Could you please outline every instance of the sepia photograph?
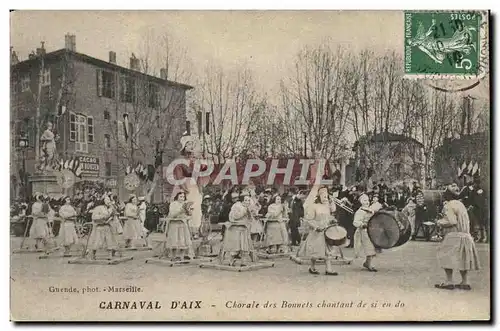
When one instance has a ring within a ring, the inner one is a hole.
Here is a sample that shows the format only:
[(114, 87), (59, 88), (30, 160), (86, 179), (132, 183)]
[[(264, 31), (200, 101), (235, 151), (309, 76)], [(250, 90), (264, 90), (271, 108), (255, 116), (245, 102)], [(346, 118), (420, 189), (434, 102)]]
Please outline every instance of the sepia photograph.
[(492, 188), (490, 158), (490, 12), (485, 10), (158, 10), (128, 11), (14, 10), (10, 12), (10, 194), (10, 320), (14, 322), (111, 321), (203, 322), (248, 321), (370, 322), (379, 321), (489, 321), (491, 317), (491, 204)]

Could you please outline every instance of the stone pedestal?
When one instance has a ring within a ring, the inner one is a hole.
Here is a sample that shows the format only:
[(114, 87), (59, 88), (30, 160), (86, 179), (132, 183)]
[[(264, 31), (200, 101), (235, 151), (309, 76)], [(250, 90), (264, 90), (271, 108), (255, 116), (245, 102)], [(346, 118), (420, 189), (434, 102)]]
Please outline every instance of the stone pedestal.
[(63, 188), (58, 185), (55, 174), (49, 173), (47, 174), (34, 174), (27, 179), (32, 184), (32, 194), (39, 193), (45, 194), (49, 196), (59, 196), (63, 194)]

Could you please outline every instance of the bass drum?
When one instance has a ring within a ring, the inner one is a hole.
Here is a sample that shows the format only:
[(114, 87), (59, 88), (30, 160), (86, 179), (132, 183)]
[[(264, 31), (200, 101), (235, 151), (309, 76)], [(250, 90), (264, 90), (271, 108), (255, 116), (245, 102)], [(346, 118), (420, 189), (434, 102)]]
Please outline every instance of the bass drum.
[(383, 249), (388, 249), (400, 246), (409, 241), (412, 231), (410, 223), (407, 217), (401, 212), (396, 210), (392, 211), (386, 210), (380, 210), (373, 215), (369, 220), (367, 229), (368, 235), (375, 247)]

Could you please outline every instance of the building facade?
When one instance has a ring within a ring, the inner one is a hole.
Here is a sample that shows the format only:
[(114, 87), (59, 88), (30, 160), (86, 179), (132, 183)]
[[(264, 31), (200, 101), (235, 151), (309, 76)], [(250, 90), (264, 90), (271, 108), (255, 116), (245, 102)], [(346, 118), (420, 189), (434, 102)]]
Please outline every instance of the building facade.
[(423, 167), (424, 163), (422, 143), (413, 138), (398, 134), (387, 132), (364, 136), (356, 141), (353, 148), (354, 156), (350, 161), (346, 168), (347, 185), (351, 185), (365, 181), (368, 185), (370, 180), (378, 182), (381, 178), (387, 183), (415, 181), (423, 182)]
[[(166, 70), (161, 70), (160, 78), (142, 73), (140, 59), (130, 57), (130, 68), (116, 65), (116, 53), (109, 52), (109, 62), (76, 52), (74, 36), (66, 36), (66, 48), (46, 54), (42, 46), (25, 61), (11, 63), (11, 176), (17, 178), (17, 183), (23, 182), (23, 174), (19, 173), (24, 161), (27, 177), (36, 174), (36, 165), (40, 152), (40, 137), (49, 122), (53, 123), (57, 138), (56, 142), (58, 157), (63, 159), (78, 158), (82, 166), (82, 181), (99, 181), (123, 198), (130, 193), (123, 188), (123, 180), (127, 166), (133, 167), (139, 163), (154, 165), (155, 156), (161, 152), (165, 163), (171, 162), (178, 154), (180, 138), (188, 124), (186, 118), (186, 94), (192, 87), (188, 85), (170, 81), (166, 78)], [(22, 135), (28, 139), (28, 148), (19, 148), (18, 141)], [(153, 201), (162, 200), (161, 188), (154, 196)], [(136, 193), (143, 194), (146, 188), (141, 188)], [(28, 186), (25, 193), (31, 193)], [(163, 188), (163, 180), (159, 187)]]

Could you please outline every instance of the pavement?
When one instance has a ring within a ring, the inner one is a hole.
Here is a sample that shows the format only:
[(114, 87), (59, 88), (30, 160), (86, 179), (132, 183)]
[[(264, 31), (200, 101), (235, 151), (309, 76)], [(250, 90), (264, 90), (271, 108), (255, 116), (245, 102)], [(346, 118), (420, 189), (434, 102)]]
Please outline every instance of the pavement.
[[(325, 276), (323, 266), (319, 266), (322, 275), (309, 275), (307, 265), (299, 265), (288, 259), (277, 260), (273, 268), (242, 272), (237, 272), (200, 268), (196, 265), (173, 267), (144, 263), (154, 253), (150, 251), (128, 252), (133, 260), (116, 265), (88, 265), (68, 264), (68, 258), (52, 257), (48, 259), (38, 259), (39, 254), (11, 254), (11, 320), (51, 321), (55, 320), (76, 321), (114, 320), (123, 321), (215, 321), (219, 320), (288, 321), (300, 320), (315, 321), (386, 321), (483, 320), (490, 319), (490, 287), (489, 244), (477, 244), (482, 269), (469, 273), (472, 291), (435, 289), (434, 284), (444, 280), (444, 272), (437, 266), (436, 253), (439, 243), (412, 241), (400, 247), (382, 252), (373, 261), (379, 272), (373, 274), (362, 269), (363, 260), (355, 259), (351, 265), (336, 266), (339, 276)], [(104, 309), (110, 301), (152, 302), (151, 309)], [(139, 288), (141, 292), (113, 292), (110, 286)], [(21, 238), (11, 237), (11, 250), (19, 247)], [(344, 249), (344, 255), (353, 258), (353, 249)], [(71, 288), (77, 292), (64, 292)], [(459, 282), (458, 272), (454, 281)]]

